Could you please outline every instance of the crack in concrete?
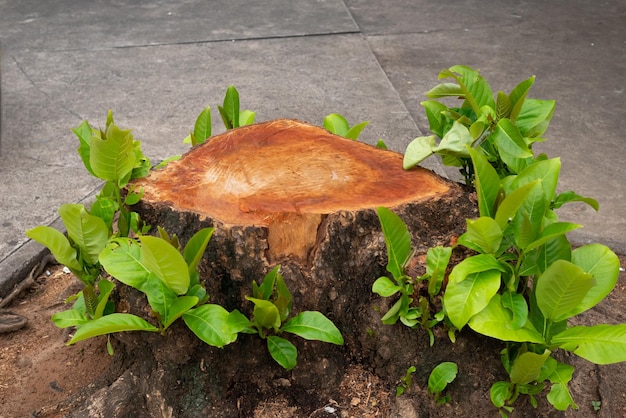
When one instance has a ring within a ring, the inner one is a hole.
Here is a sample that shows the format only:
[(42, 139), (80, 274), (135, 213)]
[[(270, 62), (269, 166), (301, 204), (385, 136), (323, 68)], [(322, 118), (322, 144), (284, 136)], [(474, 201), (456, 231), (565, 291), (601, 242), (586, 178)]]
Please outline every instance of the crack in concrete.
[(215, 43), (223, 43), (247, 41), (252, 41), (280, 39), (292, 39), (312, 37), (320, 37), (342, 35), (363, 34), (358, 28), (354, 30), (349, 30), (334, 32), (307, 33), (264, 36), (241, 37), (222, 39), (212, 39), (165, 42), (160, 42), (140, 44), (116, 45), (103, 46), (92, 48), (85, 48), (81, 47), (75, 48), (49, 49), (33, 49), (29, 51), (42, 52), (71, 52), (90, 51), (92, 52), (119, 49), (142, 48), (183, 45), (191, 45)]
[(19, 70), (33, 87), (35, 88), (35, 90), (42, 94), (53, 103), (57, 105), (62, 109), (71, 115), (76, 117), (81, 121), (85, 119), (85, 118), (70, 109), (67, 108), (61, 104), (57, 103), (52, 97), (40, 88), (37, 85), (29, 76), (25, 70), (16, 58), (12, 54), (11, 58)]

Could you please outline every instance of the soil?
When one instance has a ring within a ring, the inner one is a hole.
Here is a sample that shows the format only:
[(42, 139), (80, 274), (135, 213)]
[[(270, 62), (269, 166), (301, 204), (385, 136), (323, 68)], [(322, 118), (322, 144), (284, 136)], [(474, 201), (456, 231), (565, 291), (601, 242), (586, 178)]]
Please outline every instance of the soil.
[[(220, 357), (224, 367), (235, 367), (234, 372), (248, 374), (233, 387), (225, 388), (223, 394), (203, 393), (204, 399), (215, 398), (214, 402), (205, 401), (203, 409), (174, 410), (165, 408), (157, 416), (184, 417), (198, 416), (243, 417), (407, 417), (499, 417), (489, 398), (489, 386), (495, 381), (505, 379), (498, 355), (500, 347), (497, 343), (465, 331), (459, 335), (455, 344), (451, 344), (444, 335), (438, 335), (433, 349), (428, 350), (428, 338), (424, 333), (396, 325), (393, 338), (406, 339), (405, 350), (413, 356), (377, 353), (385, 358), (384, 363), (368, 362), (368, 354), (333, 357), (324, 350), (340, 350), (327, 344), (299, 343), (299, 365), (291, 372), (283, 372), (266, 356), (237, 368), (231, 363), (235, 354), (228, 346), (223, 350), (206, 349), (186, 360), (195, 371), (193, 379), (211, 380), (207, 365), (211, 357)], [(128, 350), (120, 349), (112, 357), (107, 354), (106, 337), (95, 338), (67, 347), (69, 333), (54, 326), (50, 319), (51, 314), (64, 309), (64, 299), (81, 289), (80, 282), (57, 266), (52, 266), (36, 279), (36, 284), (14, 301), (8, 309), (27, 318), (29, 323), (21, 330), (0, 335), (0, 418), (35, 417), (89, 416), (71, 413), (105, 388), (124, 382), (140, 385), (142, 377), (127, 371), (133, 362)], [(598, 366), (563, 352), (560, 359), (574, 365), (576, 369), (570, 388), (580, 410), (554, 411), (541, 394), (538, 406), (535, 410), (523, 396), (517, 403), (513, 417), (626, 417), (626, 363)], [(626, 304), (626, 274), (622, 269), (617, 287), (600, 305), (576, 319), (576, 324), (626, 323), (624, 308)], [(452, 401), (438, 407), (427, 392), (427, 377), (433, 365), (444, 360), (457, 362), (460, 369), (458, 377), (446, 391)], [(396, 389), (405, 370), (417, 359), (421, 359), (411, 385), (402, 396), (396, 397)], [(332, 391), (315, 391), (321, 380), (336, 382)], [(245, 336), (236, 343), (251, 347), (259, 341)], [(276, 372), (270, 375), (256, 363), (267, 362)], [(248, 381), (266, 381), (264, 389), (244, 384)], [(143, 401), (147, 404), (161, 395), (153, 390)], [(172, 338), (181, 338), (180, 329), (174, 329)], [(144, 416), (156, 416), (153, 409), (147, 408)], [(115, 347), (123, 347), (115, 337), (111, 339)], [(622, 267), (626, 266), (626, 257), (620, 257)], [(180, 362), (172, 367), (188, 367)], [(598, 412), (593, 408), (600, 401)], [(349, 364), (339, 364), (342, 358)]]

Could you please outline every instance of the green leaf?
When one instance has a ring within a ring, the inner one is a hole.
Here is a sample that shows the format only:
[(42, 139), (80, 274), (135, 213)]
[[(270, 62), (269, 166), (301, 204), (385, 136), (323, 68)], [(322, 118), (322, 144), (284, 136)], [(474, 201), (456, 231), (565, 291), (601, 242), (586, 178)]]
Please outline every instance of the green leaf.
[(108, 131), (109, 126), (113, 125), (114, 123), (113, 113), (112, 110), (109, 109), (107, 113), (106, 123), (105, 126)]
[(166, 241), (160, 238), (149, 236), (142, 236), (140, 239), (142, 245), (141, 252), (141, 263), (149, 270), (155, 274), (171, 289), (179, 295), (185, 294), (189, 287), (190, 282), (189, 271), (186, 261), (176, 248), (172, 246)]
[(449, 277), (449, 282), (454, 283), (460, 282), (466, 279), (466, 277), (472, 274), (492, 270), (498, 270), (505, 273), (507, 270), (492, 254), (479, 254), (478, 255), (472, 256), (465, 259), (454, 267)]
[(442, 83), (434, 87), (426, 93), (426, 96), (430, 98), (456, 97), (464, 97), (465, 93), (463, 89), (458, 85), (454, 83)]
[(132, 133), (128, 130), (121, 130), (115, 125), (110, 125), (106, 133), (106, 139), (101, 139), (93, 136), (91, 142), (90, 162), (92, 169), (98, 178), (115, 182), (120, 188), (126, 184), (135, 165), (135, 156), (133, 148), (134, 147)]
[(513, 220), (514, 241), (518, 248), (525, 250), (527, 246), (538, 239), (543, 219), (547, 209), (547, 202), (543, 193), (541, 181), (539, 181), (531, 187), (528, 194), (518, 210)]
[(447, 384), (451, 383), (456, 377), (458, 372), (458, 368), (456, 363), (452, 362), (442, 362), (435, 367), (430, 374), (428, 380), (428, 392), (435, 394), (440, 393), (446, 388)]
[(223, 103), (223, 107), (218, 107), (224, 123), (226, 130), (231, 129), (239, 127), (239, 113), (240, 107), (239, 98), (239, 94), (235, 87), (231, 85), (227, 89)]
[(71, 345), (77, 342), (90, 338), (98, 336), (117, 332), (134, 331), (143, 331), (156, 332), (158, 329), (146, 321), (141, 318), (131, 314), (117, 313), (103, 316), (97, 319), (92, 320), (78, 328), (72, 339), (66, 345)]
[[(493, 97), (493, 93), (489, 85), (477, 71), (467, 66), (456, 65), (450, 68), (450, 71), (461, 73), (463, 84), (467, 90), (466, 99), (469, 103), (476, 114), (479, 115), (479, 109), (485, 105), (495, 109), (495, 103)], [(464, 105), (463, 107), (468, 107)]]
[(126, 207), (122, 206), (120, 209), (117, 222), (118, 236), (128, 237), (131, 230), (131, 213)]
[(98, 281), (97, 285), (99, 292), (98, 301), (93, 317), (95, 319), (102, 317), (108, 302), (108, 299), (115, 286), (113, 282), (103, 279)]
[(520, 275), (525, 275), (525, 276), (542, 273), (552, 264), (557, 260), (563, 260), (570, 261), (571, 257), (571, 245), (566, 236), (562, 235), (547, 242), (539, 248), (530, 251), (525, 258), (522, 268), (520, 270)]
[(280, 328), (281, 322), (280, 313), (277, 307), (271, 302), (267, 300), (253, 298), (246, 296), (246, 299), (254, 303), (254, 311), (253, 309), (254, 323), (259, 327), (277, 330)]
[(382, 276), (375, 281), (372, 286), (372, 292), (377, 294), (383, 297), (389, 297), (402, 290), (402, 287), (395, 284), (386, 276)]
[(141, 247), (135, 240), (128, 238), (119, 238), (111, 240), (99, 256), (99, 261), (106, 271), (113, 277), (125, 284), (139, 290), (143, 289), (144, 283), (148, 280), (152, 273), (141, 261)]
[(514, 320), (512, 312), (503, 306), (500, 295), (496, 294), (490, 301), (487, 307), (479, 313), (471, 318), (468, 324), (473, 330), (481, 334), (504, 341), (529, 342), (537, 343), (541, 344), (545, 342), (541, 334), (535, 330), (533, 326), (528, 322), (521, 328), (515, 328), (510, 324), (514, 324)]
[(510, 375), (511, 382), (517, 384), (528, 384), (537, 380), (541, 371), (541, 369), (546, 360), (551, 354), (550, 350), (546, 350), (541, 355), (533, 352), (524, 352), (516, 358), (512, 365)]
[[(472, 123), (471, 117), (473, 114), (471, 109), (457, 109), (459, 108), (452, 109), (448, 108), (441, 113), (447, 120), (447, 124), (456, 122), (464, 126), (469, 127)], [(451, 128), (451, 126), (447, 127), (446, 132)]]
[(599, 204), (596, 199), (584, 197), (575, 193), (572, 191), (567, 191), (557, 195), (552, 204), (553, 209), (558, 209), (563, 205), (570, 202), (581, 202), (585, 203), (590, 206), (597, 211), (599, 210)]
[(210, 106), (207, 106), (198, 116), (195, 122), (194, 129), (193, 133), (196, 139), (197, 143), (201, 144), (207, 140), (211, 135), (211, 130), (212, 126), (211, 117)]
[(95, 202), (91, 206), (89, 212), (92, 215), (102, 219), (105, 223), (110, 232), (111, 231), (113, 223), (114, 218), (119, 206), (115, 200), (109, 197), (103, 196), (97, 196)]
[(532, 138), (541, 136), (546, 131), (555, 109), (556, 102), (553, 100), (526, 99), (516, 120), (516, 124), (519, 128), (523, 136)]
[(405, 304), (406, 299), (401, 297), (385, 314), (381, 319), (381, 323), (388, 325), (395, 324), (398, 320), (400, 316), (400, 312)]
[(579, 304), (570, 312), (570, 316), (576, 315), (590, 309), (606, 297), (614, 288), (618, 280), (620, 264), (619, 259), (616, 254), (607, 247), (600, 244), (588, 244), (572, 251), (572, 263), (578, 266), (584, 271), (592, 276), (595, 280), (595, 284), (587, 293)]
[(555, 158), (553, 159), (537, 161), (519, 173), (511, 184), (513, 190), (540, 179), (544, 193), (547, 202), (551, 202), (554, 198), (559, 177), (561, 163), (559, 158)]
[(446, 78), (452, 78), (456, 80), (463, 94), (458, 96), (466, 98), (462, 107), (467, 108), (471, 108), (477, 115), (481, 106), (488, 105), (493, 108), (495, 104), (493, 100), (493, 94), (489, 86), (483, 78), (476, 71), (469, 67), (457, 65), (447, 70), (440, 71), (439, 79)]
[(70, 130), (78, 137), (80, 144), (78, 150), (77, 148), (78, 153), (82, 160), (85, 167), (89, 173), (95, 177), (97, 177), (92, 168), (91, 169), (90, 157), (91, 147), (92, 129), (88, 122), (85, 120), (77, 127)]
[[(227, 325), (232, 333), (248, 332), (252, 324), (248, 318), (236, 309), (229, 313), (227, 320)], [(256, 333), (253, 329), (251, 333)]]
[[(267, 273), (262, 281), (261, 285), (256, 288), (257, 290), (253, 291), (253, 297), (260, 299), (269, 300), (274, 292), (276, 278), (278, 274), (279, 276), (280, 265), (276, 265), (271, 271)], [(256, 284), (257, 283), (253, 282), (253, 289)]]
[(520, 329), (525, 325), (528, 319), (529, 309), (523, 294), (508, 290), (502, 294), (501, 299), (502, 306), (508, 309), (512, 314), (511, 322), (506, 322), (506, 326), (511, 329)]
[(441, 158), (442, 162), (445, 166), (456, 167), (464, 167), (464, 161), (460, 157), (444, 154), (438, 154)]
[(474, 168), (475, 178), (474, 182), (478, 198), (479, 211), (481, 216), (486, 216), (493, 217), (496, 209), (495, 203), (500, 190), (500, 179), (496, 171), (481, 152), (473, 149), (468, 149)]
[(239, 121), (239, 126), (247, 126), (253, 124), (255, 120), (256, 114), (257, 113), (249, 110), (242, 110), (241, 112), (240, 110)]
[(387, 208), (379, 207), (377, 210), (386, 244), (388, 257), (387, 269), (393, 276), (397, 280), (404, 275), (404, 268), (411, 255), (411, 237), (405, 224), (400, 217)]
[(48, 226), (38, 226), (26, 231), (26, 236), (31, 239), (35, 240), (49, 249), (55, 258), (60, 264), (64, 265), (74, 272), (80, 272), (82, 269), (82, 265), (78, 262), (76, 250), (73, 248), (65, 235), (56, 229)]
[[(191, 286), (186, 295), (187, 296), (194, 296), (198, 299), (198, 303), (201, 304), (205, 303), (209, 298), (206, 290), (203, 286), (199, 284), (196, 284)], [(198, 281), (197, 278), (196, 281)]]
[(578, 407), (574, 401), (568, 387), (568, 383), (571, 381), (573, 374), (575, 368), (570, 365), (559, 362), (555, 362), (557, 363), (555, 370), (548, 376), (548, 378), (552, 384), (551, 389), (547, 396), (547, 400), (558, 410), (563, 411), (570, 407), (573, 409), (578, 409)]
[(169, 307), (168, 316), (162, 320), (163, 328), (164, 330), (168, 328), (175, 320), (179, 318), (188, 311), (195, 306), (198, 302), (198, 298), (194, 296), (182, 296), (177, 298), (171, 303)]
[(626, 324), (612, 325), (603, 324), (592, 326), (577, 326), (569, 328), (554, 336), (551, 343), (556, 345), (581, 357), (596, 364), (608, 364), (626, 361)]
[(323, 125), (325, 129), (334, 134), (340, 136), (345, 137), (349, 130), (349, 125), (345, 117), (337, 113), (333, 113), (328, 115), (324, 118)]
[(495, 145), (497, 146), (500, 159), (513, 171), (517, 173), (526, 166), (518, 160), (525, 160), (534, 156), (528, 147), (517, 127), (508, 119), (501, 119), (496, 126), (491, 137)]
[(496, 110), (496, 121), (501, 119), (510, 117), (512, 108), (512, 104), (511, 100), (508, 95), (501, 91), (498, 91), (495, 112)]
[(187, 243), (183, 251), (183, 257), (188, 266), (188, 269), (190, 273), (197, 270), (198, 265), (203, 256), (209, 241), (214, 231), (214, 228), (203, 228), (194, 234)]
[(80, 248), (80, 256), (93, 266), (98, 263), (98, 256), (105, 246), (109, 237), (109, 229), (103, 220), (96, 216), (90, 215), (82, 204), (64, 204), (59, 209), (59, 213), (68, 232), (68, 236), (73, 243)]
[(346, 134), (345, 137), (349, 139), (356, 140), (357, 140), (359, 136), (363, 130), (369, 123), (369, 121), (365, 121), (351, 127)]
[(291, 311), (293, 302), (293, 298), (286, 285), (281, 275), (277, 273), (276, 278), (276, 296), (274, 302), (279, 312), (280, 316), (281, 322), (285, 320), (289, 315)]
[[(136, 188), (132, 186), (128, 188), (128, 192), (124, 200), (124, 204), (130, 206), (134, 205), (140, 201), (143, 196), (144, 192), (144, 191), (143, 187)], [(139, 189), (139, 191), (138, 192), (135, 190)]]
[(151, 309), (159, 314), (160, 318), (159, 318), (162, 323), (167, 322), (172, 315), (171, 311), (172, 305), (176, 302), (177, 294), (172, 290), (159, 278), (154, 273), (153, 272), (142, 285), (140, 290), (145, 293), (146, 296)]
[(536, 180), (537, 181), (522, 186), (506, 196), (498, 206), (495, 215), (495, 219), (503, 232), (509, 224), (514, 218), (518, 210), (522, 205), (534, 186), (540, 181)]
[(430, 100), (419, 103), (424, 107), (427, 118), (429, 122), (429, 126), (430, 130), (436, 134), (441, 139), (444, 135), (446, 123), (446, 118), (441, 114), (448, 108), (440, 102)]
[(426, 263), (427, 263), (426, 272), (429, 276), (428, 283), (428, 289), (429, 295), (433, 296), (439, 293), (441, 289), (445, 275), (446, 270), (452, 253), (452, 247), (446, 247), (438, 246), (429, 249), (427, 252)]
[(267, 336), (267, 347), (270, 354), (275, 361), (285, 369), (289, 371), (295, 367), (297, 363), (297, 348), (290, 342), (283, 338), (275, 336)]
[(487, 123), (486, 118), (480, 118), (474, 122), (470, 125), (469, 130), (471, 136), (473, 140), (478, 140), (485, 131), (489, 124)]
[(526, 246), (525, 251), (527, 252), (532, 250), (546, 243), (547, 242), (564, 235), (569, 232), (576, 229), (580, 228), (582, 225), (565, 222), (557, 222), (549, 225), (541, 231), (539, 238), (535, 241)]
[(510, 382), (502, 381), (493, 383), (490, 389), (490, 398), (494, 406), (498, 408), (504, 407), (505, 403), (511, 399), (513, 395), (514, 384)]
[(97, 297), (95, 293), (95, 289), (92, 285), (88, 285), (84, 287), (82, 292), (84, 303), (86, 310), (87, 315), (94, 318), (94, 314), (98, 303)]
[(159, 235), (158, 234), (159, 237), (167, 242), (175, 248), (179, 248), (179, 242), (177, 237), (175, 233), (171, 238), (168, 232), (163, 228), (161, 226), (157, 225), (157, 231)]
[(156, 165), (154, 169), (157, 170), (161, 169), (167, 166), (169, 162), (180, 160), (180, 158), (183, 156), (179, 155), (174, 155), (176, 156), (169, 157), (162, 161), (157, 165)]
[(56, 326), (60, 328), (79, 327), (89, 322), (90, 320), (85, 314), (84, 309), (81, 310), (74, 308), (59, 312), (52, 315), (52, 320)]
[(432, 150), (436, 147), (435, 138), (432, 134), (431, 136), (426, 136), (418, 137), (411, 141), (407, 147), (403, 159), (403, 168), (406, 170), (413, 168), (435, 152)]
[(304, 311), (291, 319), (281, 327), (281, 331), (295, 334), (307, 340), (316, 340), (339, 345), (343, 345), (344, 341), (340, 332), (336, 326), (326, 317), (322, 313), (315, 311)]
[(497, 292), (500, 286), (501, 278), (501, 272), (497, 270), (488, 270), (469, 274), (461, 282), (454, 282), (450, 280), (446, 289), (443, 300), (445, 309), (449, 319), (456, 328), (461, 329), (472, 317), (480, 312), (488, 305), (490, 300)]
[(240, 330), (239, 327), (240, 321), (234, 321), (230, 313), (220, 305), (212, 304), (206, 304), (190, 310), (183, 314), (183, 319), (187, 326), (196, 336), (209, 345), (220, 348), (235, 341)]
[(466, 240), (479, 247), (483, 253), (491, 254), (495, 255), (500, 247), (503, 236), (502, 230), (498, 224), (493, 218), (484, 216), (475, 220), (467, 219), (467, 231), (463, 235), (464, 240)]
[(141, 149), (141, 145), (140, 141), (133, 140), (133, 150), (135, 163), (131, 172), (130, 179), (134, 179), (146, 177), (150, 174), (150, 172), (152, 165), (150, 161), (143, 153)]
[(595, 281), (591, 275), (585, 272), (579, 267), (567, 261), (561, 260), (557, 260), (541, 274), (537, 281), (535, 291), (538, 306), (546, 319), (557, 322), (567, 319), (574, 308), (580, 304), (586, 294), (593, 285)]
[(533, 76), (528, 79), (521, 82), (512, 90), (509, 96), (511, 104), (511, 109), (510, 118), (511, 122), (515, 123), (525, 101), (527, 95), (535, 80), (535, 76)]
[(439, 145), (432, 149), (433, 151), (437, 153), (469, 158), (468, 148), (473, 143), (473, 139), (467, 127), (462, 124), (462, 123), (455, 121), (452, 126), (440, 141)]

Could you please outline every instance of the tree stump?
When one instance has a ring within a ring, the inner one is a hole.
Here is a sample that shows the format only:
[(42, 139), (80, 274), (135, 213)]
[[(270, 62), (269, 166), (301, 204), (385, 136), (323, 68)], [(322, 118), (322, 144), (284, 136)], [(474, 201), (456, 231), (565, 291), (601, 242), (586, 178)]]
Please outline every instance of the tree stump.
[[(334, 321), (346, 339), (343, 347), (290, 337), (299, 350), (298, 365), (288, 373), (273, 362), (259, 336), (243, 335), (234, 343), (220, 350), (202, 344), (181, 323), (171, 327), (166, 337), (132, 333), (120, 335), (120, 350), (134, 362), (133, 371), (126, 375), (124, 391), (109, 395), (109, 406), (122, 392), (132, 404), (127, 382), (137, 380), (136, 390), (146, 394), (140, 408), (106, 413), (110, 416), (145, 412), (191, 416), (233, 416), (233, 412), (250, 417), (258, 403), (269, 396), (283, 396), (289, 405), (311, 404), (308, 413), (329, 401), (349, 366), (359, 364), (393, 385), (411, 364), (419, 366), (419, 350), (427, 348), (427, 335), (405, 327), (382, 325), (380, 318), (392, 302), (371, 293), (372, 282), (386, 273), (386, 248), (375, 208), (385, 205), (407, 222), (418, 262), (433, 245), (450, 245), (465, 228), (465, 218), (477, 216), (473, 194), (425, 169), (402, 170), (402, 155), (333, 135), (324, 129), (293, 120), (278, 120), (231, 130), (192, 149), (179, 160), (133, 184), (144, 188), (143, 199), (133, 207), (147, 223), (177, 234), (183, 245), (201, 227), (216, 227), (201, 265), (201, 275), (213, 303), (249, 314), (253, 306), (244, 297), (251, 294), (251, 281), (260, 279), (275, 266), (281, 264), (281, 272), (294, 297), (294, 312), (318, 310)], [(140, 296), (129, 288), (118, 297), (129, 300)], [(434, 364), (435, 358), (417, 372), (427, 376)], [(74, 416), (89, 416), (85, 407)]]

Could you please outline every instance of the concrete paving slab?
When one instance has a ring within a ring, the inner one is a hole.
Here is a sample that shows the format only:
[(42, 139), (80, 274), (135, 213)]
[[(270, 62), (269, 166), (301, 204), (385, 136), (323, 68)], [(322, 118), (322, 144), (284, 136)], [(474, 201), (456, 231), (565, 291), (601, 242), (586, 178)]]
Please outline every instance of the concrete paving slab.
[(600, 1), (595, 2), (582, 0), (521, 1), (515, 0), (451, 0), (445, 1), (419, 0), (400, 0), (386, 1), (383, 8), (379, 0), (346, 0), (345, 2), (363, 34), (369, 36), (395, 34), (446, 32), (468, 29), (486, 29), (490, 35), (481, 42), (485, 45), (498, 43), (498, 34), (501, 29), (512, 28), (526, 22), (535, 27), (553, 28), (557, 30), (565, 24), (573, 24), (595, 18), (624, 16), (626, 9), (626, 3), (618, 0)]
[(3, 2), (0, 6), (0, 37), (4, 38), (8, 48), (35, 50), (95, 49), (99, 48), (188, 43), (227, 40), (354, 32), (359, 30), (341, 0), (310, 1), (306, 0), (264, 0), (251, 2), (243, 0), (180, 1), (153, 0), (104, 2), (67, 0), (57, 0), (49, 2), (30, 0)]
[(3, 152), (0, 158), (0, 195), (16, 197), (15, 201), (2, 203), (4, 223), (0, 231), (0, 252), (5, 259), (27, 241), (23, 230), (53, 221), (60, 204), (80, 200), (100, 184), (88, 175), (75, 151), (78, 143), (69, 130), (85, 119), (98, 126), (103, 125), (107, 109), (113, 109), (118, 125), (132, 129), (136, 138), (142, 140), (144, 153), (153, 159), (159, 160), (188, 150), (182, 141), (192, 127), (196, 116), (206, 105), (212, 105), (215, 134), (223, 130), (215, 105), (220, 104), (227, 85), (234, 84), (239, 90), (243, 107), (258, 110), (257, 121), (286, 117), (322, 124), (325, 114), (336, 112), (344, 114), (352, 123), (370, 119), (371, 124), (362, 135), (363, 140), (373, 144), (381, 137), (393, 149), (402, 150), (416, 134), (417, 127), (362, 37), (358, 34), (257, 40), (85, 51), (15, 51), (8, 58), (4, 80), (4, 121)]
[[(623, 166), (626, 125), (623, 83), (617, 81), (626, 71), (626, 33), (622, 27), (626, 17), (622, 7), (611, 1), (613, 8), (572, 12), (569, 8), (565, 19), (563, 9), (553, 15), (542, 15), (510, 27), (487, 28), (467, 28), (452, 19), (452, 29), (422, 33), (369, 36), (368, 42), (423, 133), (428, 131), (428, 123), (419, 102), (426, 99), (425, 92), (438, 83), (437, 75), (440, 70), (456, 64), (464, 64), (479, 69), (494, 89), (508, 92), (520, 81), (534, 75), (538, 76), (530, 97), (557, 100), (557, 109), (549, 129), (544, 136), (550, 140), (537, 146), (536, 150), (562, 159), (560, 190), (573, 190), (583, 195), (596, 198), (600, 203), (600, 212), (596, 212), (584, 204), (569, 204), (559, 210), (561, 219), (581, 223), (585, 227), (569, 235), (575, 243), (602, 242), (622, 253), (626, 252), (626, 170)], [(411, 16), (405, 11), (396, 13), (409, 23)]]

